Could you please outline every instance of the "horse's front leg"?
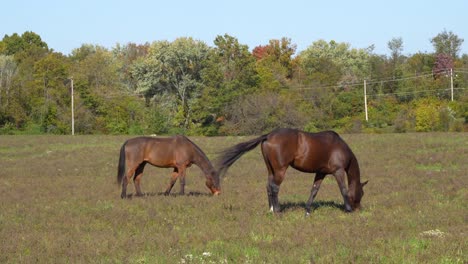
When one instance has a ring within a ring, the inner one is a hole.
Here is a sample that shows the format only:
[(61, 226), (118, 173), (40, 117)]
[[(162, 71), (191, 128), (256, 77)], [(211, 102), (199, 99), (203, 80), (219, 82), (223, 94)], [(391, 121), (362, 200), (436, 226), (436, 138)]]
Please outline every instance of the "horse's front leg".
[(164, 195), (169, 195), (175, 183), (176, 182), (179, 175), (178, 169), (176, 168), (174, 168), (174, 170), (171, 175), (171, 179), (167, 187), (165, 193), (164, 191)]
[(349, 201), (348, 193), (347, 188), (345, 183), (345, 179), (346, 171), (345, 173), (344, 169), (338, 169), (334, 174), (335, 177), (337, 181), (339, 188), (344, 200), (345, 210), (347, 212), (352, 212), (352, 208)]
[(185, 183), (186, 169), (187, 168), (183, 167), (181, 168), (180, 169), (179, 178), (180, 190), (179, 194), (182, 195), (184, 195), (185, 191)]
[(309, 216), (311, 212), (311, 207), (314, 200), (318, 192), (322, 182), (326, 175), (327, 174), (317, 173), (315, 177), (313, 187), (312, 187), (310, 196), (306, 204), (306, 216)]

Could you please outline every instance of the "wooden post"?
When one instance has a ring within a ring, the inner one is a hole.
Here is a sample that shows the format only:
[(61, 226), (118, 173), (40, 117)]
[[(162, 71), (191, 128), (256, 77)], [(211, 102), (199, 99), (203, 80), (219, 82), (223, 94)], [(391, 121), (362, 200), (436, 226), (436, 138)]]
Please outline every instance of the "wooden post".
[(453, 69), (450, 70), (451, 84), (451, 101), (452, 101), (454, 100), (453, 95)]
[(368, 117), (367, 102), (366, 87), (366, 80), (364, 80), (364, 97), (365, 113), (365, 117), (366, 121), (368, 121)]
[(71, 114), (72, 118), (71, 123), (72, 135), (74, 135), (74, 91), (73, 82), (73, 78), (71, 78)]

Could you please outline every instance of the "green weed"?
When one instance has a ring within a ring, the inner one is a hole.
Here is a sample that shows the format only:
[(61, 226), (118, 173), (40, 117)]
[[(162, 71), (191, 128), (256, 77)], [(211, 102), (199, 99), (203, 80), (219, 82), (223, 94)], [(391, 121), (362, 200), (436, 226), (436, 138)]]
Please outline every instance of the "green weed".
[[(410, 133), (405, 134), (348, 134), (342, 135), (358, 157), (363, 181), (369, 179), (362, 202), (363, 210), (349, 214), (343, 212), (343, 201), (333, 176), (326, 177), (313, 205), (314, 210), (309, 217), (305, 217), (305, 203), (309, 195), (314, 176), (289, 168), (279, 194), (282, 212), (276, 216), (269, 212), (266, 190), (267, 171), (259, 148), (248, 153), (231, 167), (222, 182), (222, 196), (212, 197), (205, 185), (203, 173), (195, 165), (188, 169), (185, 187), (187, 194), (165, 196), (161, 194), (168, 182), (171, 170), (147, 166), (142, 181), (145, 197), (120, 200), (120, 187), (115, 183), (119, 149), (128, 136), (0, 136), (0, 239), (5, 242), (0, 245), (0, 263), (315, 263), (464, 263), (468, 260), (466, 230), (466, 201), (468, 190), (466, 143), (468, 139), (467, 133)], [(252, 137), (193, 137), (195, 141), (213, 161), (221, 150)], [(129, 194), (134, 193), (133, 185), (129, 185)]]

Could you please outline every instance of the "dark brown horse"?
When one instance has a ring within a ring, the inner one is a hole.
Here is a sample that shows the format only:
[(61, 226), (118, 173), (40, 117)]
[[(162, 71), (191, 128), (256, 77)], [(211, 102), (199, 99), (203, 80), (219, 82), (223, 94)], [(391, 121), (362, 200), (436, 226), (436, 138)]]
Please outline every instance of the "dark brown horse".
[[(231, 165), (245, 153), (253, 149), (260, 144), (262, 152), (268, 171), (268, 178), (267, 191), (270, 210), (274, 212), (279, 212), (280, 208), (278, 200), (278, 194), (280, 186), (284, 179), (286, 170), (290, 166), (302, 172), (316, 173), (314, 182), (309, 199), (306, 204), (306, 214), (309, 215), (311, 210), (311, 206), (323, 180), (327, 174), (333, 174), (335, 177), (344, 200), (345, 211), (349, 212), (360, 208), (360, 202), (363, 195), (363, 186), (368, 182), (360, 183), (360, 172), (358, 162), (355, 156), (349, 147), (339, 135), (332, 131), (328, 131), (316, 133), (309, 133), (293, 129), (277, 129), (268, 134), (259, 137), (246, 142), (240, 143), (224, 151), (220, 159), (219, 169), (220, 174), (224, 174)], [(347, 189), (345, 179), (346, 175), (348, 182), (348, 191)]]
[(160, 168), (174, 168), (170, 182), (165, 192), (168, 196), (178, 177), (180, 184), (180, 193), (184, 195), (186, 169), (193, 164), (197, 165), (203, 172), (206, 178), (206, 185), (214, 195), (220, 194), (219, 178), (218, 174), (205, 154), (197, 145), (184, 136), (179, 135), (167, 138), (145, 137), (139, 137), (127, 140), (121, 147), (118, 168), (117, 182), (122, 185), (121, 197), (126, 198), (126, 191), (129, 180), (133, 177), (137, 197), (142, 195), (140, 184), (144, 168), (147, 163)]

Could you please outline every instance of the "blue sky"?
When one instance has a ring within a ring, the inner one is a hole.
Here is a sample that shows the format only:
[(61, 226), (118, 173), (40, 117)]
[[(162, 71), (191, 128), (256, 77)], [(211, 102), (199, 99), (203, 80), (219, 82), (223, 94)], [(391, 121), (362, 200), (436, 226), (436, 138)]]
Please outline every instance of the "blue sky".
[(462, 46), (461, 54), (468, 54), (468, 1), (464, 0), (435, 1), (431, 0), (394, 0), (390, 1), (368, 0), (335, 0), (321, 1), (305, 0), (271, 1), (239, 0), (234, 1), (210, 0), (175, 0), (157, 1), (135, 0), (129, 1), (113, 0), (87, 0), (77, 1), (55, 0), (12, 0), (1, 3), (0, 28), (0, 37), (16, 33), (21, 34), (25, 31), (32, 31), (40, 35), (51, 49), (67, 54), (84, 44), (95, 44), (110, 48), (114, 47), (117, 43), (124, 44), (131, 42), (139, 44), (162, 40), (172, 41), (179, 37), (192, 37), (213, 46), (213, 41), (217, 35), (229, 34), (252, 49), (256, 46), (268, 44), (269, 39), (290, 38), (300, 52), (319, 39), (347, 42), (354, 48), (364, 48), (375, 44), (375, 54), (390, 54), (386, 44), (393, 38), (401, 37), (403, 41), (403, 54), (408, 55), (418, 52), (433, 52), (433, 47), (429, 40), (445, 29), (454, 33), (465, 40)]

